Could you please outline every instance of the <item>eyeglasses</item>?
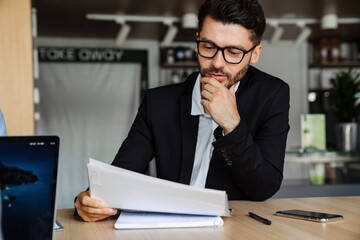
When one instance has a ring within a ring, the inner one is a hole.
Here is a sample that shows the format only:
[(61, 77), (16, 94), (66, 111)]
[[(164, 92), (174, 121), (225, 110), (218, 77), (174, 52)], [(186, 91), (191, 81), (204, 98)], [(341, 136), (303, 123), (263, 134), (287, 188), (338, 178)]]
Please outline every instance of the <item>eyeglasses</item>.
[(245, 55), (253, 50), (254, 50), (257, 45), (255, 45), (250, 49), (248, 51), (244, 50), (234, 47), (226, 47), (222, 48), (211, 42), (202, 40), (198, 40), (196, 41), (198, 53), (202, 57), (210, 59), (214, 57), (215, 57), (219, 50), (222, 52), (222, 55), (225, 61), (231, 64), (239, 64), (243, 59)]

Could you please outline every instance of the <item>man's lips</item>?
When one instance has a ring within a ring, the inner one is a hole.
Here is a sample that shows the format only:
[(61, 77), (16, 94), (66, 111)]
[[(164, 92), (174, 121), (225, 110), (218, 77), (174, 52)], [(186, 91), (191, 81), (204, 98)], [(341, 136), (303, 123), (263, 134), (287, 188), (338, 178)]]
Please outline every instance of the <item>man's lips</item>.
[(216, 79), (217, 81), (222, 82), (227, 80), (227, 76), (223, 74), (209, 73), (206, 74), (207, 77)]

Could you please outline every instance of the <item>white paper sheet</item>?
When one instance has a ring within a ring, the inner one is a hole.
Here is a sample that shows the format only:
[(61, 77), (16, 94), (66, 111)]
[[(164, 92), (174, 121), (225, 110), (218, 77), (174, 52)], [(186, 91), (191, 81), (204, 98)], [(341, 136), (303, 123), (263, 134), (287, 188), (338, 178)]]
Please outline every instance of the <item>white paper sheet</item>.
[(230, 216), (228, 206), (228, 199), (225, 191), (221, 191), (210, 189), (205, 189), (160, 179), (120, 168), (91, 159), (87, 166), (88, 170), (91, 197), (102, 200), (110, 207), (122, 209), (152, 212), (160, 212), (171, 213), (204, 215), (221, 216)]
[(201, 227), (219, 227), (223, 226), (224, 222), (221, 217), (217, 216), (190, 215), (178, 214), (161, 213), (141, 212), (134, 212), (122, 211), (114, 225), (114, 229), (137, 229), (160, 228), (178, 228)]

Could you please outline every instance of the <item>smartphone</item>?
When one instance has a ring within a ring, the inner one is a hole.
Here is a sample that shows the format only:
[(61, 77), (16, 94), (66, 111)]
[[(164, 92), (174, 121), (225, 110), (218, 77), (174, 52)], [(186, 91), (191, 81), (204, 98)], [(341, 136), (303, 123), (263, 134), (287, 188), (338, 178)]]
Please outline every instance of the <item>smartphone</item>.
[(337, 221), (345, 219), (342, 215), (326, 213), (319, 212), (315, 212), (300, 210), (286, 210), (284, 211), (277, 211), (275, 215), (280, 216), (298, 219), (310, 221), (319, 222), (323, 223)]

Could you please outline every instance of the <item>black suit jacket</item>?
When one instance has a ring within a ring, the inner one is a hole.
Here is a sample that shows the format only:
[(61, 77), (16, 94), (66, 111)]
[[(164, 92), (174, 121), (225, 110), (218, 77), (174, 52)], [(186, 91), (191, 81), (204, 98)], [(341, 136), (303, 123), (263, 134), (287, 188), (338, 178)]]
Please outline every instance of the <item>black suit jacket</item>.
[[(220, 137), (213, 143), (214, 149), (207, 176), (206, 187), (226, 191), (230, 200), (238, 199), (265, 200), (277, 192), (280, 187), (283, 176), (283, 167), (287, 136), (289, 128), (288, 122), (289, 106), (289, 86), (281, 80), (250, 66), (236, 93), (237, 105), (241, 118), (241, 122), (231, 133)], [(120, 167), (138, 172), (145, 173), (149, 162), (155, 157), (157, 177), (172, 181), (186, 184), (190, 183), (195, 153), (199, 116), (191, 116), (191, 108), (192, 92), (198, 73), (192, 73), (183, 83), (151, 89), (146, 92), (134, 122), (127, 137), (120, 148), (112, 164)]]

